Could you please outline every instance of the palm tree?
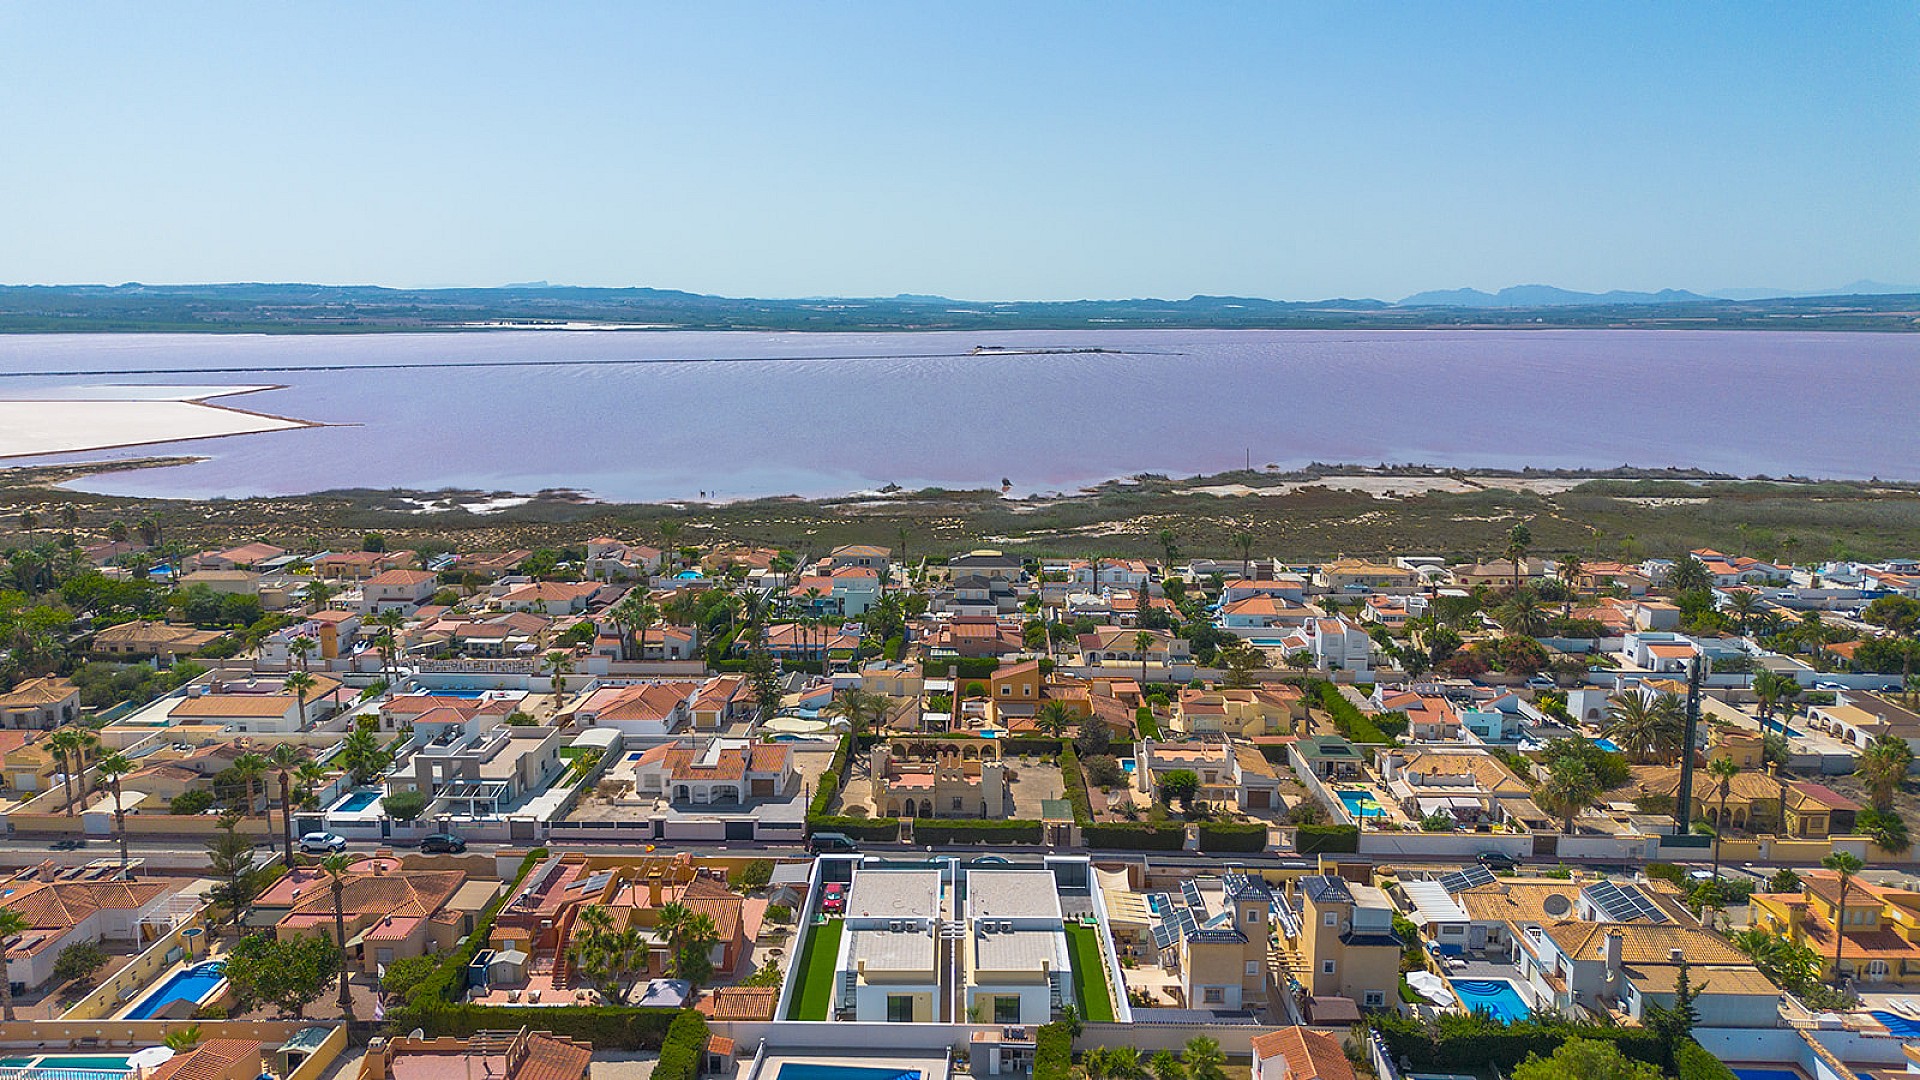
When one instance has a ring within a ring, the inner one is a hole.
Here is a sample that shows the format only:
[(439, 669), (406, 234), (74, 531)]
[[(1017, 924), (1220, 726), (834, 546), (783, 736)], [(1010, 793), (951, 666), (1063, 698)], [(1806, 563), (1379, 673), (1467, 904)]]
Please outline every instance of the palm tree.
[(316, 577), (306, 585), (304, 592), (307, 602), (311, 603), (315, 612), (325, 610), (328, 603), (335, 593), (334, 587), (324, 579)]
[(644, 662), (649, 628), (660, 619), (660, 608), (652, 602), (642, 599), (635, 609), (633, 615), (633, 625), (638, 629), (637, 660)]
[(1763, 670), (1753, 677), (1750, 688), (1757, 698), (1762, 732), (1768, 732), (1774, 709), (1781, 696), (1781, 682), (1783, 677), (1771, 670)]
[(288, 675), (283, 683), (284, 688), (294, 693), (297, 700), (299, 724), (303, 731), (307, 721), (306, 709), (308, 694), (318, 685), (315, 677), (303, 669)]
[(1634, 690), (1614, 699), (1609, 707), (1604, 734), (1640, 762), (1655, 760), (1675, 760), (1684, 741), (1685, 717), (1684, 702), (1675, 694), (1662, 694), (1649, 701), (1644, 693)]
[(1549, 774), (1536, 791), (1534, 800), (1542, 809), (1563, 819), (1563, 834), (1571, 836), (1574, 831), (1574, 821), (1580, 813), (1592, 806), (1601, 792), (1601, 787), (1589, 769), (1577, 759), (1568, 757), (1557, 759)]
[(376, 638), (376, 644), (382, 646), (383, 663), (391, 664), (392, 673), (389, 677), (390, 682), (398, 683), (400, 671), (398, 663), (400, 631), (405, 627), (406, 617), (398, 609), (389, 609), (378, 613), (374, 617), (373, 622), (381, 628)]
[(1536, 636), (1545, 629), (1547, 621), (1546, 613), (1539, 600), (1531, 590), (1516, 592), (1499, 610), (1498, 619), (1509, 632), (1530, 637)]
[(540, 664), (550, 673), (553, 688), (554, 702), (553, 709), (557, 713), (564, 700), (565, 688), (565, 675), (574, 669), (572, 653), (560, 650), (554, 650), (547, 653)]
[(239, 756), (231, 768), (236, 777), (243, 781), (245, 788), (245, 800), (243, 808), (243, 816), (251, 816), (254, 804), (254, 784), (256, 779), (262, 779), (264, 788), (264, 776), (268, 770), (267, 758), (257, 753), (249, 752)]
[(1162, 550), (1164, 559), (1162, 572), (1170, 574), (1178, 554), (1178, 543), (1179, 533), (1174, 529), (1169, 527), (1160, 529), (1156, 535), (1156, 539)]
[(344, 889), (348, 872), (353, 860), (347, 853), (336, 853), (325, 858), (321, 865), (328, 876), (333, 900), (336, 928), (336, 944), (338, 952), (338, 1001), (344, 1017), (350, 1020), (354, 1017), (348, 982), (348, 969), (344, 923)]
[(1559, 561), (1556, 570), (1557, 576), (1565, 587), (1568, 595), (1564, 613), (1565, 617), (1570, 618), (1575, 599), (1579, 593), (1579, 583), (1585, 572), (1584, 564), (1578, 554), (1568, 554)]
[(66, 814), (71, 817), (74, 813), (74, 803), (73, 784), (75, 764), (80, 756), (80, 729), (67, 725), (55, 731), (47, 738), (47, 746), (60, 766), (65, 792)]
[(1716, 881), (1720, 878), (1721, 840), (1728, 826), (1727, 817), (1727, 807), (1733, 778), (1742, 770), (1730, 757), (1722, 756), (1709, 761), (1707, 771), (1718, 783), (1719, 812), (1714, 825), (1713, 866), (1713, 875)]
[(1521, 591), (1525, 568), (1525, 561), (1533, 540), (1530, 530), (1524, 523), (1516, 523), (1507, 534), (1506, 554), (1513, 566), (1513, 593), (1517, 596)]
[[(1137, 632), (1134, 636), (1134, 643), (1140, 655), (1141, 675), (1139, 680), (1144, 692), (1144, 688), (1147, 682), (1147, 670), (1148, 654), (1156, 639), (1153, 633), (1144, 629)], [(1144, 590), (1142, 590), (1142, 614), (1144, 614)]]
[(1906, 778), (1914, 757), (1904, 738), (1891, 734), (1881, 734), (1859, 755), (1857, 769), (1870, 792), (1873, 808), (1884, 813), (1892, 809), (1894, 795)]
[(99, 774), (110, 782), (114, 803), (114, 811), (121, 858), (121, 870), (124, 875), (129, 863), (128, 844), (122, 798), (121, 778), (134, 768), (132, 761), (122, 753), (116, 751), (105, 755), (99, 761), (97, 767)]
[(1051, 737), (1060, 738), (1065, 736), (1067, 730), (1075, 721), (1074, 713), (1063, 702), (1056, 700), (1050, 700), (1042, 705), (1037, 712), (1035, 722), (1037, 729)]
[(1225, 1059), (1217, 1040), (1204, 1036), (1187, 1040), (1181, 1056), (1189, 1080), (1223, 1080)]
[(1842, 850), (1832, 852), (1822, 860), (1822, 867), (1835, 873), (1838, 879), (1838, 895), (1833, 962), (1835, 980), (1840, 979), (1840, 967), (1844, 937), (1842, 930), (1845, 924), (1846, 906), (1847, 897), (1854, 875), (1864, 869), (1863, 861), (1851, 852)]
[(292, 639), (288, 644), (293, 656), (297, 662), (301, 672), (307, 672), (309, 664), (309, 655), (319, 644), (312, 638), (301, 634)]
[(1251, 559), (1250, 554), (1255, 541), (1254, 536), (1250, 529), (1243, 528), (1235, 530), (1232, 536), (1232, 542), (1241, 552), (1243, 559), (1243, 566), (1242, 579), (1251, 578)]
[(856, 740), (887, 717), (892, 707), (892, 700), (883, 695), (856, 688), (848, 688), (839, 692), (822, 712), (846, 720), (851, 736)]
[(1764, 606), (1757, 591), (1750, 589), (1742, 589), (1731, 594), (1728, 600), (1727, 609), (1735, 620), (1740, 632), (1743, 636), (1748, 634), (1754, 620), (1760, 614)]
[[(0, 910), (0, 942), (26, 932), (30, 927), (28, 920), (18, 911), (9, 908)], [(9, 972), (0, 971), (0, 1015), (9, 1023), (16, 1021), (16, 1016)]]
[(268, 761), (277, 774), (282, 802), (284, 853), (285, 863), (290, 870), (294, 864), (292, 812), (293, 808), (292, 783), (295, 773), (308, 762), (305, 752), (299, 747), (290, 743), (281, 743), (274, 746), (268, 756)]

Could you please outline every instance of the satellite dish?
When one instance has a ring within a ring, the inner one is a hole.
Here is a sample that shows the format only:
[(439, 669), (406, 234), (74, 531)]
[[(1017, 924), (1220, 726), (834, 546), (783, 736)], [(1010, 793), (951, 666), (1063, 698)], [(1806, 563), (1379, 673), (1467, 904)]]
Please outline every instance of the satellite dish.
[(423, 1028), (417, 1027), (409, 1033), (409, 1038), (415, 1040), (424, 1040), (425, 1036)]
[(1571, 909), (1571, 903), (1568, 898), (1560, 894), (1550, 894), (1542, 902), (1543, 909), (1547, 914), (1558, 917), (1565, 914)]

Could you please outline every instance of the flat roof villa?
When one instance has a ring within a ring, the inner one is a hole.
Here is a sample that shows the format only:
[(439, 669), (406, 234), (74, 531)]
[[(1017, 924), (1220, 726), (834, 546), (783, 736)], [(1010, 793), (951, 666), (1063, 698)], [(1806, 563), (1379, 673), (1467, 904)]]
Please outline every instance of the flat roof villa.
[(1044, 1024), (1069, 1002), (1073, 1002), (1072, 965), (1056, 877), (1050, 870), (970, 869), (965, 873), (967, 936), (965, 1011), (974, 1022), (1004, 1024)]
[(937, 869), (857, 869), (848, 891), (838, 960), (835, 967), (836, 1011), (840, 1018), (863, 1021), (910, 1022), (952, 1021), (950, 1006), (943, 991), (937, 934), (944, 910), (942, 872)]

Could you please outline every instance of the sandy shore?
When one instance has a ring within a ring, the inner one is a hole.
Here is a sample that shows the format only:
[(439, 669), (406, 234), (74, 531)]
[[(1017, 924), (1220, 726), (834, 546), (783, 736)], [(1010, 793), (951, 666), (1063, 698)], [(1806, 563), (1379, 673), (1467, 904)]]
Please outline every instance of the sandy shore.
[(35, 398), (0, 400), (0, 458), (84, 451), (313, 427), (309, 422), (208, 403), (208, 399), (269, 389), (261, 386), (151, 386), (104, 386), (100, 387), (65, 387), (39, 392)]

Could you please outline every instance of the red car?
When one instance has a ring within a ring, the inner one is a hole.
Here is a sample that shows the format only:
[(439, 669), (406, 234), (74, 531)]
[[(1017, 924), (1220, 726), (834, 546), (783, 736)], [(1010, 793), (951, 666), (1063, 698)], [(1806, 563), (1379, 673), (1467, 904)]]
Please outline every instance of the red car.
[(843, 883), (826, 883), (823, 890), (822, 911), (829, 913), (838, 913), (843, 910), (846, 902), (847, 886)]

